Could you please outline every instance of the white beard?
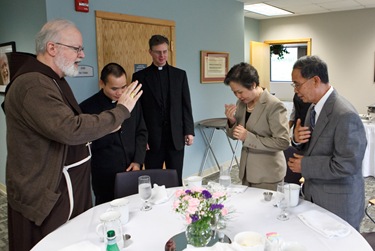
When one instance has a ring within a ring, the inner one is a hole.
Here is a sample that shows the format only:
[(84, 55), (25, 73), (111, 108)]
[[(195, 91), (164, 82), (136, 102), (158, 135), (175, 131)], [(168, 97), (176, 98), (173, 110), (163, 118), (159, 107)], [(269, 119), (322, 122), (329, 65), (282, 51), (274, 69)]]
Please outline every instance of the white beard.
[(63, 72), (65, 76), (73, 77), (77, 76), (79, 72), (78, 69), (77, 67), (76, 69), (74, 62), (73, 63), (69, 65), (69, 64), (67, 61), (67, 60), (60, 56), (58, 56), (55, 61), (55, 63), (57, 66)]

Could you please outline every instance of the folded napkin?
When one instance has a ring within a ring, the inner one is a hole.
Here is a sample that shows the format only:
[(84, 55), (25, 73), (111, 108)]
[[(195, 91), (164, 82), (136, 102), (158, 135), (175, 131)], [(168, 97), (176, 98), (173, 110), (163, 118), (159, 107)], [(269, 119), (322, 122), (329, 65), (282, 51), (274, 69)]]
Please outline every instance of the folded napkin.
[(156, 184), (154, 184), (152, 192), (152, 196), (150, 200), (150, 202), (156, 205), (157, 204), (159, 204), (167, 202), (169, 199), (169, 197), (167, 191), (165, 187), (165, 185), (159, 186)]
[(328, 215), (315, 210), (311, 210), (300, 214), (298, 216), (305, 224), (324, 236), (328, 238), (341, 237), (345, 237), (351, 233), (350, 227), (342, 223)]
[(83, 241), (76, 243), (69, 246), (63, 248), (58, 251), (78, 251), (76, 250), (83, 251), (101, 251), (100, 247), (94, 245), (92, 242), (88, 241)]
[(233, 193), (243, 193), (248, 187), (249, 186), (241, 185), (235, 185), (233, 184), (227, 188), (227, 191)]
[(182, 250), (185, 251), (236, 251), (236, 250), (231, 244), (218, 242), (211, 247), (194, 247), (188, 244), (186, 249)]

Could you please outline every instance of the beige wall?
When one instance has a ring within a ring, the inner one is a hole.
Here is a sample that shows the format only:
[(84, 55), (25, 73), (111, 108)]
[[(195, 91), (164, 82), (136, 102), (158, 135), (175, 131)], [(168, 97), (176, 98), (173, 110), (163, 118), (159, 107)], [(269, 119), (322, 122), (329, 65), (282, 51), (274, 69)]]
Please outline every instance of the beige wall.
[[(260, 41), (268, 40), (287, 39), (303, 38), (312, 37), (312, 54), (320, 56), (328, 65), (330, 82), (338, 91), (342, 95), (348, 99), (357, 109), (359, 113), (367, 113), (367, 105), (375, 103), (374, 65), (375, 51), (375, 8), (371, 9), (339, 12), (327, 14), (320, 14), (289, 18), (283, 18), (264, 20), (260, 20), (259, 35)], [(271, 85), (271, 91), (274, 92), (282, 99), (290, 100), (293, 95), (293, 90), (289, 83), (279, 83)]]

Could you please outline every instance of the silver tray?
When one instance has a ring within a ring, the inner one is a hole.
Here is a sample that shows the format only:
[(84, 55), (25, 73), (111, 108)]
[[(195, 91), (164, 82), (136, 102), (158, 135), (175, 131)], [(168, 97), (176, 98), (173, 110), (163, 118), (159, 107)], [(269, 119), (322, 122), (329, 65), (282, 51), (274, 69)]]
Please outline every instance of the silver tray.
[[(165, 251), (181, 251), (187, 248), (187, 242), (185, 232), (181, 232), (181, 233), (175, 235), (168, 240), (165, 246)], [(211, 239), (207, 246), (210, 247), (212, 246), (219, 241), (225, 243), (231, 243), (231, 242), (230, 238), (226, 235), (224, 234), (223, 238), (220, 238), (219, 240), (219, 234), (218, 232), (215, 236), (215, 238), (211, 238)]]

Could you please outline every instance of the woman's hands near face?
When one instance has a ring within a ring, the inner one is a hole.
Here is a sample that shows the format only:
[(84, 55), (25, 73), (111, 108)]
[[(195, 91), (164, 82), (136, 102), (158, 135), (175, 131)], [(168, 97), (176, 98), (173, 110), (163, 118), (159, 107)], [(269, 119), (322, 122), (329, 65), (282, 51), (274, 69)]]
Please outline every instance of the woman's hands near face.
[(236, 105), (234, 104), (225, 104), (225, 114), (230, 123), (230, 125), (232, 125), (236, 123), (235, 112), (236, 114)]

